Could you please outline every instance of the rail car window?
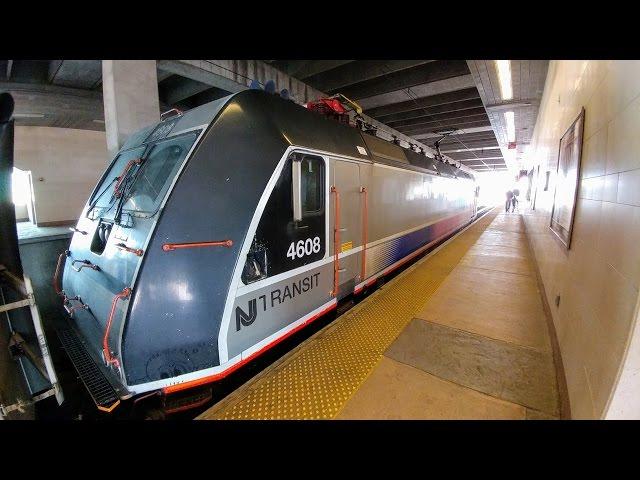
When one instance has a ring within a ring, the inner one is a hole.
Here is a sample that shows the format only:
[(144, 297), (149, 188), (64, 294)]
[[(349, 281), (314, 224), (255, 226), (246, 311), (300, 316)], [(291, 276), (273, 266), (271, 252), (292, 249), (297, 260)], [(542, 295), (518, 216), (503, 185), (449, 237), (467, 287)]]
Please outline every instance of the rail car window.
[[(326, 194), (324, 161), (321, 157), (294, 153), (289, 157), (264, 209), (243, 271), (242, 280), (246, 284), (279, 274), (324, 258), (325, 250), (325, 209)], [(299, 210), (297, 219), (294, 211), (296, 202)]]

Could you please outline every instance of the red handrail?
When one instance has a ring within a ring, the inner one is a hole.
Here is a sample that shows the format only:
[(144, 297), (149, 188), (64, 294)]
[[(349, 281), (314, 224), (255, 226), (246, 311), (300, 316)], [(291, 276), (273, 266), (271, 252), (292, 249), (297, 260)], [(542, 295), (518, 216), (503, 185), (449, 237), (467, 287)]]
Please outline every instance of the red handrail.
[(334, 218), (334, 285), (333, 290), (330, 294), (337, 297), (339, 285), (339, 271), (340, 267), (339, 262), (340, 238), (340, 195), (335, 185), (331, 187), (331, 193), (335, 194), (335, 198), (334, 207), (335, 211)]
[(360, 191), (364, 194), (363, 205), (363, 213), (362, 236), (362, 243), (361, 278), (360, 280), (361, 282), (365, 280), (366, 270), (366, 253), (368, 237), (367, 226), (368, 228), (368, 193), (366, 187), (362, 186)]
[(112, 357), (111, 352), (109, 346), (108, 339), (110, 332), (111, 327), (117, 304), (119, 299), (125, 299), (129, 297), (131, 293), (131, 289), (129, 287), (125, 287), (121, 292), (117, 293), (112, 301), (112, 304), (108, 319), (107, 321), (102, 343), (103, 347), (103, 354), (107, 365), (116, 365), (119, 369), (119, 363), (116, 358)]
[(167, 252), (172, 251), (178, 249), (193, 248), (204, 247), (215, 247), (217, 246), (230, 247), (233, 245), (233, 241), (229, 239), (226, 240), (218, 241), (203, 242), (183, 243), (167, 243), (162, 246), (163, 251)]

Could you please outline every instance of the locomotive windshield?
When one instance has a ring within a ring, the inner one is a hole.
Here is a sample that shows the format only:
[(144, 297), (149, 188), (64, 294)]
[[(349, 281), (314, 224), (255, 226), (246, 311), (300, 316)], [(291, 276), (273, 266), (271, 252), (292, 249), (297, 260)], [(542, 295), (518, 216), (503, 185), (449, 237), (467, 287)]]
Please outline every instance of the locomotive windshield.
[(172, 181), (197, 137), (198, 131), (160, 141), (148, 146), (144, 146), (132, 149), (120, 154), (115, 161), (91, 200), (87, 215), (93, 218), (99, 216), (105, 218), (114, 218), (118, 223), (121, 212), (133, 213), (137, 216), (151, 216), (157, 211)]
[(90, 204), (93, 208), (100, 208), (98, 209), (108, 208), (114, 202), (113, 193), (114, 187), (117, 182), (119, 176), (124, 170), (127, 164), (131, 161), (142, 156), (146, 147), (142, 146), (123, 152), (119, 155), (98, 189), (96, 189), (94, 197), (91, 199)]
[(147, 214), (153, 214), (158, 208), (183, 161), (197, 137), (197, 133), (193, 133), (159, 142), (152, 147), (136, 175), (131, 187), (127, 193), (123, 210)]

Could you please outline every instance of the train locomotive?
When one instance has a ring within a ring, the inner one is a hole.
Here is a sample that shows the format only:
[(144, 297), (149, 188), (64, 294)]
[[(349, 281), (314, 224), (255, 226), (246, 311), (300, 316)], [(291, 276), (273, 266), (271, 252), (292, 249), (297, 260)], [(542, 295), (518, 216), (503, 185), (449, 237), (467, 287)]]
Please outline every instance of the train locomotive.
[[(260, 91), (245, 90), (164, 120), (131, 136), (112, 161), (83, 208), (68, 250), (59, 258), (54, 285), (69, 315), (67, 350), (80, 346), (91, 365), (75, 365), (88, 388), (98, 375), (116, 392), (113, 398), (95, 401), (101, 410), (111, 411), (122, 400), (153, 395), (169, 398), (212, 385), (296, 331), (335, 308), (342, 299), (375, 284), (378, 279), (472, 221), (477, 213), (474, 176), (453, 166), (324, 117), (290, 101)], [(198, 404), (196, 395), (186, 407)]]

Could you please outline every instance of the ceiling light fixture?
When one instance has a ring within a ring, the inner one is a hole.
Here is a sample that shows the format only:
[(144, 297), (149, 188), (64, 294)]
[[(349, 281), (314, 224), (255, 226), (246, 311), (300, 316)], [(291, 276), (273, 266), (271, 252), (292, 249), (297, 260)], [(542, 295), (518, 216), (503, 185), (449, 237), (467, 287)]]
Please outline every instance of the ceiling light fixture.
[(512, 143), (516, 141), (515, 128), (514, 113), (513, 111), (509, 111), (504, 113), (506, 123), (507, 137), (508, 142)]
[(511, 79), (511, 75), (510, 60), (495, 60), (499, 81), (502, 99), (504, 101), (508, 101), (512, 99), (513, 95)]
[(16, 118), (44, 118), (45, 115), (40, 113), (14, 113), (13, 117)]

